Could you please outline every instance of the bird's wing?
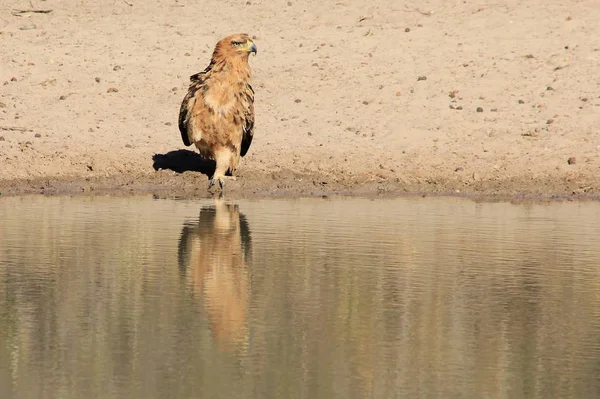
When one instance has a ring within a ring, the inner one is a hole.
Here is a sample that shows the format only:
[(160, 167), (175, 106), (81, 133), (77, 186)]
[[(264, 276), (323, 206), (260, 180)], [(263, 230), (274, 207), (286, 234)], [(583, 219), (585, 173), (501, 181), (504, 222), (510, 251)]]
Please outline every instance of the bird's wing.
[(247, 106), (245, 107), (243, 119), (243, 131), (240, 156), (244, 156), (247, 152), (251, 144), (253, 138), (254, 122), (254, 92), (251, 86), (249, 84), (244, 94)]
[(189, 123), (197, 98), (198, 91), (201, 90), (204, 85), (207, 72), (208, 72), (208, 68), (204, 71), (190, 76), (190, 83), (188, 91), (181, 105), (179, 115), (179, 128), (183, 142), (187, 146), (191, 145), (194, 141), (190, 134), (191, 127)]

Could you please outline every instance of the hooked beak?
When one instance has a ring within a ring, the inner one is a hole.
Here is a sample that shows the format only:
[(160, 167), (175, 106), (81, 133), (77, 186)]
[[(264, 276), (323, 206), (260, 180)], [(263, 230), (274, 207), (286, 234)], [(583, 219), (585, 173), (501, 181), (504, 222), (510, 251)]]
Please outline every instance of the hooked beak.
[(253, 42), (249, 41), (249, 45), (248, 49), (249, 53), (254, 53), (256, 56), (257, 52), (257, 48), (255, 44)]

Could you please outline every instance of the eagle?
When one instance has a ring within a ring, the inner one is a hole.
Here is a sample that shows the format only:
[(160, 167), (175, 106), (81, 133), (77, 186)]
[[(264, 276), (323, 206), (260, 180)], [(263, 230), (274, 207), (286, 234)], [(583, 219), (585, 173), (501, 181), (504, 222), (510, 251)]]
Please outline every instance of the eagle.
[(254, 92), (250, 82), (251, 73), (248, 60), (251, 53), (257, 54), (257, 47), (246, 33), (231, 35), (217, 42), (209, 64), (205, 70), (190, 76), (189, 89), (181, 104), (179, 116), (179, 128), (183, 142), (187, 147), (194, 143), (203, 158), (215, 161), (216, 167), (209, 183), (209, 189), (217, 183), (222, 192), (226, 177), (235, 180), (233, 174), (238, 166), (241, 158), (247, 153), (253, 138), (254, 122)]

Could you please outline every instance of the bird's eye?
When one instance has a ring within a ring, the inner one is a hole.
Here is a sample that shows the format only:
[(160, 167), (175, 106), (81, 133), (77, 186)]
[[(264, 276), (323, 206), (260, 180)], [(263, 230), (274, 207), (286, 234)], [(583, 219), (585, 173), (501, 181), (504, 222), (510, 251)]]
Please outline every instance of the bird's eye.
[(236, 47), (240, 47), (245, 44), (243, 43), (245, 42), (240, 42), (234, 41), (231, 43)]

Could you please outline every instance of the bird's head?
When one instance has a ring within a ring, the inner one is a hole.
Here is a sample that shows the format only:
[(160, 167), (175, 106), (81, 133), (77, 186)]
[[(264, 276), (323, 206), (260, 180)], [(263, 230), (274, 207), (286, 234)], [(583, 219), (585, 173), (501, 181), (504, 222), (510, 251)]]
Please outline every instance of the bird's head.
[(231, 35), (219, 41), (216, 46), (213, 55), (213, 59), (230, 59), (230, 60), (242, 58), (247, 60), (250, 53), (257, 54), (257, 48), (256, 46), (247, 34), (237, 34)]

